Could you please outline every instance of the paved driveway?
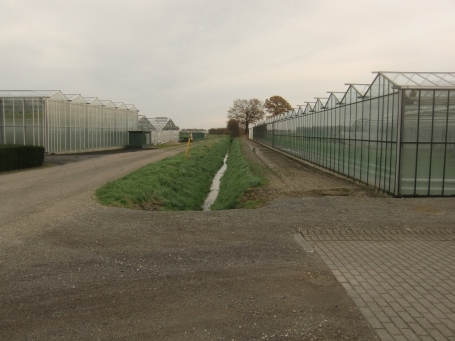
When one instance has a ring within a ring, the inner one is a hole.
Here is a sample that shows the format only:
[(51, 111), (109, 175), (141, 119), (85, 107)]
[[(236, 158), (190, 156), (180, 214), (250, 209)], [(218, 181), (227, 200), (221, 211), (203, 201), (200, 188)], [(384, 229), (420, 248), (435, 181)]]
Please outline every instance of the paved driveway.
[(452, 230), (440, 229), (434, 226), (424, 230), (398, 230), (393, 229), (379, 230), (303, 230), (305, 238), (310, 241), (363, 314), (382, 340), (455, 340), (455, 235)]

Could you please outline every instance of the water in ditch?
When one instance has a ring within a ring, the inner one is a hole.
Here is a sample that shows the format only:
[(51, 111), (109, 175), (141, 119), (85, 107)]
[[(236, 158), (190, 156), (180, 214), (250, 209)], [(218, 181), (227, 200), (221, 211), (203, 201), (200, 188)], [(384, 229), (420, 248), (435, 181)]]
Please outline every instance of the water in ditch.
[(223, 162), (223, 166), (219, 169), (214, 178), (212, 182), (210, 192), (205, 201), (202, 207), (204, 212), (205, 211), (210, 211), (210, 208), (216, 199), (218, 195), (220, 187), (220, 181), (225, 172), (227, 168), (227, 166), (228, 152), (225, 157)]

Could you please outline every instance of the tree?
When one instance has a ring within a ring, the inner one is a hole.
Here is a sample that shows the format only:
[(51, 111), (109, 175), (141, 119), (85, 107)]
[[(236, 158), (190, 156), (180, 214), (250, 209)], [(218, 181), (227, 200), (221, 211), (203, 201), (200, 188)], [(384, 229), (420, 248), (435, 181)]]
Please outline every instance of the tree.
[(233, 106), (228, 111), (228, 119), (235, 119), (239, 124), (245, 128), (245, 133), (248, 134), (249, 125), (257, 122), (263, 119), (265, 115), (265, 113), (263, 109), (264, 105), (262, 102), (257, 99), (252, 99), (248, 100), (242, 99), (236, 99)]
[(275, 116), (293, 109), (292, 108), (291, 105), (283, 98), (280, 96), (273, 96), (269, 98), (271, 99), (266, 99), (264, 107), (267, 112), (270, 116)]
[(211, 128), (208, 130), (209, 134), (226, 135), (229, 133), (226, 127), (222, 127), (224, 128)]
[(240, 135), (240, 130), (239, 123), (234, 119), (230, 119), (227, 123), (227, 130), (229, 131), (231, 139), (232, 138), (239, 137)]

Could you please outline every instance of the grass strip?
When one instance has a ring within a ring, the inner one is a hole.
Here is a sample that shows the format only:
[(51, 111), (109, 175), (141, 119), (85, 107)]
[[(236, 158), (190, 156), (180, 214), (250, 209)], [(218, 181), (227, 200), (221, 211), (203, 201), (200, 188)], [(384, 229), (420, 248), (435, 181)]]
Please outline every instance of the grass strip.
[(245, 200), (244, 194), (250, 189), (259, 187), (263, 185), (265, 181), (260, 172), (256, 172), (252, 166), (248, 162), (242, 154), (240, 142), (239, 138), (235, 138), (232, 142), (227, 162), (227, 168), (220, 182), (220, 190), (217, 198), (211, 208), (211, 210), (219, 210), (239, 208), (254, 208), (261, 204), (255, 202), (255, 200)]
[(229, 147), (229, 138), (221, 138), (210, 141), (203, 145), (191, 148), (187, 159), (184, 158), (184, 153), (150, 164), (115, 181), (107, 183), (96, 191), (96, 196), (101, 203), (106, 205), (136, 209), (169, 211), (174, 210), (200, 210), (203, 203), (210, 190), (211, 183), (214, 176), (223, 163), (224, 157)]

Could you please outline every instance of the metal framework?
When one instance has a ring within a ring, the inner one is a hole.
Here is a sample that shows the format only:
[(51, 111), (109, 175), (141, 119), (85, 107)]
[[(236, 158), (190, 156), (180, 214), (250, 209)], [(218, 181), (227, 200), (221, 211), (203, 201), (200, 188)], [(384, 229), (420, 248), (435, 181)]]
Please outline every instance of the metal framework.
[(95, 97), (83, 97), (77, 94), (65, 95), (57, 90), (35, 91), (22, 91), (0, 91), (0, 144), (22, 144), (44, 146), (47, 153), (53, 152), (74, 151), (124, 146), (128, 144), (128, 130), (137, 130), (137, 117), (138, 111), (134, 105), (125, 105), (121, 103), (114, 103), (109, 100), (99, 100)]
[(308, 102), (303, 106), (256, 124), (250, 131), (251, 138), (330, 170), (341, 174), (395, 196), (455, 196), (455, 73), (375, 72), (377, 75), (371, 84), (348, 84), (348, 89), (342, 93), (331, 91), (328, 99), (317, 98), (315, 102)]

